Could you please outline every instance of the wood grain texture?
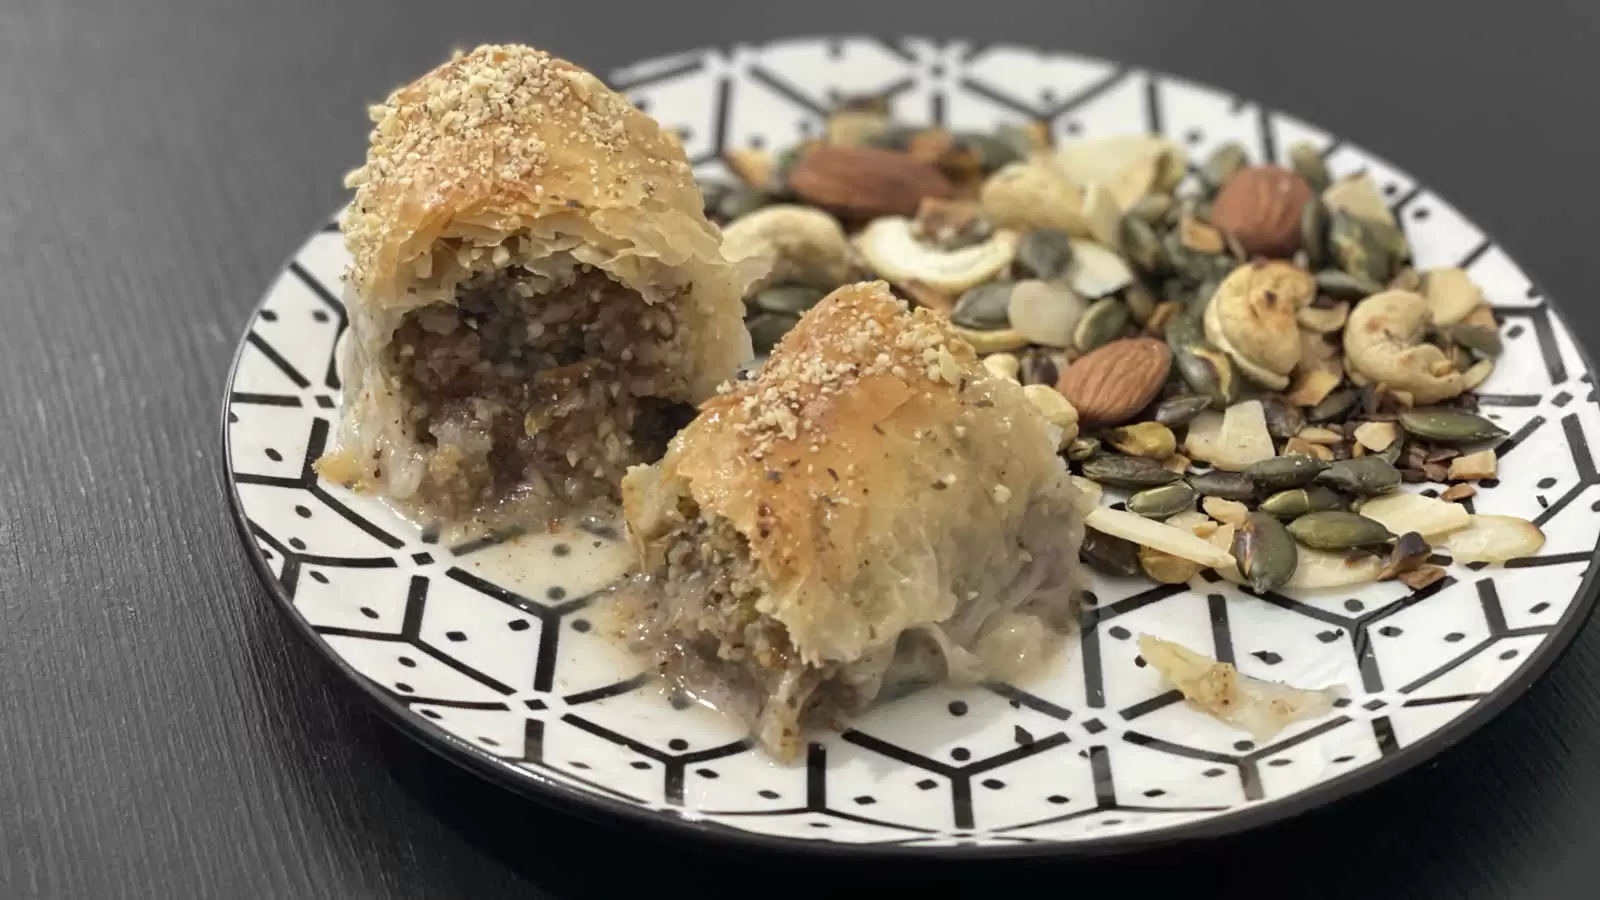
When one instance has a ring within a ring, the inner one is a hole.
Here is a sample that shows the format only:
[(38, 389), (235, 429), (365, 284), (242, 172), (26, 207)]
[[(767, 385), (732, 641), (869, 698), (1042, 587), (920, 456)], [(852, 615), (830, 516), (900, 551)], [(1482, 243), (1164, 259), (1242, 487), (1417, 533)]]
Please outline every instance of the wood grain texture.
[(846, 878), (927, 892), (1006, 888), (1080, 895), (1147, 885), (1203, 896), (1271, 888), (1288, 897), (1582, 897), (1600, 883), (1600, 699), (1600, 630), (1590, 628), (1552, 674), (1503, 717), (1428, 768), (1342, 804), (1257, 834), (1126, 861), (1072, 867), (786, 870), (772, 861), (685, 857), (695, 851), (557, 816), (454, 769), (385, 725), (284, 623), (248, 570), (221, 496), (218, 421), (222, 379), (244, 317), (283, 258), (340, 200), (339, 178), (362, 153), (365, 104), (460, 46), (491, 38), (534, 41), (599, 69), (686, 47), (827, 31), (869, 31), (1040, 43), (1151, 65), (1253, 96), (1325, 126), (1416, 172), (1499, 237), (1565, 307), (1592, 350), (1600, 315), (1593, 303), (1592, 204), (1600, 179), (1589, 158), (1600, 137), (1590, 94), (1600, 72), (1594, 4), (1462, 2), (1428, 13), (1433, 4), (1129, 0), (759, 4), (216, 0), (0, 0), (0, 664), (0, 897), (278, 897), (337, 898), (663, 896), (665, 878), (681, 879), (703, 896), (734, 896), (757, 884), (778, 898)]

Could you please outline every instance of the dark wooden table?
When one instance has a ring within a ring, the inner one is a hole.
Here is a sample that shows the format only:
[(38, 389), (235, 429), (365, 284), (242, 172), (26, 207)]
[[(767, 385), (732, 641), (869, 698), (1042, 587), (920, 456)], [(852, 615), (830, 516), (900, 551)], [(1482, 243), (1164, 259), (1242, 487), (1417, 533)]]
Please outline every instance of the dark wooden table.
[(1131, 61), (1220, 85), (1309, 118), (1415, 171), (1499, 237), (1563, 306), (1593, 351), (1600, 326), (1596, 225), (1600, 8), (1589, 2), (1348, 3), (1100, 0), (712, 3), (419, 2), (415, 0), (3, 0), (0, 4), (0, 897), (278, 897), (801, 896), (860, 882), (937, 894), (949, 888), (1078, 896), (1155, 884), (1193, 896), (1595, 897), (1600, 886), (1600, 629), (1592, 628), (1524, 701), (1434, 764), (1357, 798), (1258, 834), (1132, 859), (1068, 867), (858, 869), (714, 857), (556, 815), (443, 763), (386, 725), (290, 628), (255, 581), (230, 525), (220, 484), (218, 417), (222, 377), (247, 312), (285, 255), (341, 201), (340, 176), (360, 158), (367, 128), (362, 105), (442, 59), (452, 47), (491, 39), (534, 42), (599, 70), (674, 49), (803, 33), (863, 31), (1034, 42)]

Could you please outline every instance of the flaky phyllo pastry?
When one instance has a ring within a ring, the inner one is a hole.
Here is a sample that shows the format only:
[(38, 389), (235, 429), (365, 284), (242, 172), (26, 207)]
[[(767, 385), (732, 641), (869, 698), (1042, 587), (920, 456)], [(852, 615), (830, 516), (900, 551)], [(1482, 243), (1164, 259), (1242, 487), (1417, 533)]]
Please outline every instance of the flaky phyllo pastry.
[(777, 347), (759, 374), (706, 402), (658, 465), (631, 468), (623, 483), (624, 511), (644, 577), (623, 611), (624, 626), (673, 682), (746, 716), (761, 744), (783, 759), (797, 753), (804, 725), (856, 712), (880, 694), (936, 679), (1012, 678), (1044, 657), (1073, 619), (1083, 502), (1057, 452), (1058, 434), (1013, 382), (991, 375), (943, 319), (922, 308), (912, 313), (880, 282), (841, 287), (805, 316)]
[(453, 523), (534, 523), (617, 502), (620, 479), (629, 465), (658, 459), (671, 435), (751, 353), (741, 319), (744, 278), (724, 259), (678, 140), (585, 71), (534, 48), (488, 45), (439, 67), (373, 109), (374, 128), (366, 164), (348, 178), (358, 191), (342, 226), (352, 258), (345, 293), (350, 316), (342, 416), (336, 448), (318, 464), (324, 477), (385, 497), (425, 517)]

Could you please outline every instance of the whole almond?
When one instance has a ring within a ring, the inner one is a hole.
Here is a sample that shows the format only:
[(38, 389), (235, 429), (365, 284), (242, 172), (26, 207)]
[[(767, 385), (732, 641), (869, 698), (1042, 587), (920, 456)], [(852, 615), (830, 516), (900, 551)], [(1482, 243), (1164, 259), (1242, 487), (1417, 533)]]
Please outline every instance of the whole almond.
[(903, 153), (871, 147), (820, 146), (805, 154), (790, 171), (788, 176), (790, 188), (807, 202), (849, 218), (872, 218), (891, 215), (914, 216), (924, 198), (950, 198), (953, 192), (953, 185), (936, 167)]
[(1298, 174), (1280, 166), (1264, 165), (1244, 168), (1226, 182), (1213, 202), (1209, 223), (1223, 233), (1231, 233), (1247, 253), (1277, 258), (1291, 257), (1300, 246), (1302, 212), (1311, 195), (1310, 188)]
[(1150, 403), (1165, 382), (1171, 365), (1170, 351), (1163, 340), (1140, 337), (1113, 341), (1077, 359), (1062, 373), (1057, 388), (1078, 410), (1080, 421), (1087, 424), (1108, 425), (1126, 421)]

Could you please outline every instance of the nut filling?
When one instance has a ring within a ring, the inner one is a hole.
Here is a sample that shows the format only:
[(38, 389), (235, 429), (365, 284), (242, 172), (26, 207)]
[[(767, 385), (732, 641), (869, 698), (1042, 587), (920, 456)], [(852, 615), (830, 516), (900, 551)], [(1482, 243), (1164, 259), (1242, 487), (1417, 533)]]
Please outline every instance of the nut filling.
[(681, 379), (670, 376), (679, 353), (673, 314), (595, 271), (581, 266), (570, 285), (535, 296), (527, 271), (515, 267), (474, 277), (459, 288), (456, 304), (436, 303), (407, 314), (387, 349), (387, 363), (401, 383), (410, 429), (430, 454), (418, 495), (429, 507), (458, 519), (513, 505), (530, 509), (585, 508), (618, 503), (617, 485), (628, 466), (659, 459), (669, 438), (693, 416)]

